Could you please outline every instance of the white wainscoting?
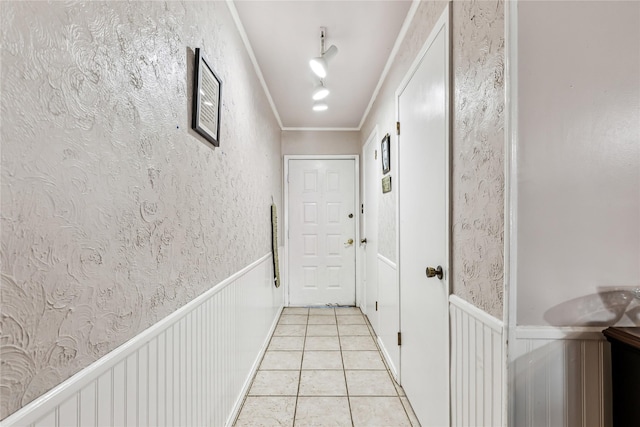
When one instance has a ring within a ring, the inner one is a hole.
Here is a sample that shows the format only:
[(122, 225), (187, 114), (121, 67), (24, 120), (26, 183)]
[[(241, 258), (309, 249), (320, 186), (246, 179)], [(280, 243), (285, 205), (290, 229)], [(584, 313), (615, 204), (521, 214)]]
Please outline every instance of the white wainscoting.
[(510, 424), (524, 427), (543, 426), (612, 426), (610, 362), (610, 346), (601, 333), (602, 328), (584, 327), (569, 327), (563, 328), (518, 326), (515, 331), (516, 341), (510, 348), (513, 373), (513, 382)]
[(237, 412), (280, 313), (283, 301), (282, 288), (274, 288), (272, 259), (269, 253), (162, 320), (4, 420), (1, 426), (53, 426), (58, 427), (123, 426), (218, 426), (229, 425)]
[(503, 322), (456, 296), (452, 294), (449, 299), (450, 303), (451, 357), (451, 426), (503, 426), (503, 394), (505, 363), (503, 340)]
[(400, 329), (399, 320), (399, 289), (397, 281), (397, 268), (396, 264), (378, 253), (377, 257), (378, 279), (378, 330), (376, 331), (379, 345), (393, 376), (399, 381), (400, 351), (398, 344), (397, 335)]

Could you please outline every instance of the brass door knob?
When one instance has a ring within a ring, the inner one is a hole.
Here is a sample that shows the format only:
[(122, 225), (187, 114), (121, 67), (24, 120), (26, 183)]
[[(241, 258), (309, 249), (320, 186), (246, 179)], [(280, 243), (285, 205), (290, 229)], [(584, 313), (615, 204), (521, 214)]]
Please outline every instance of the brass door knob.
[(426, 275), (428, 278), (437, 277), (438, 279), (442, 279), (443, 277), (443, 270), (441, 266), (437, 266), (437, 268), (429, 267), (426, 268)]
[(354, 242), (354, 240), (352, 239), (348, 239), (346, 243), (348, 245), (352, 245)]

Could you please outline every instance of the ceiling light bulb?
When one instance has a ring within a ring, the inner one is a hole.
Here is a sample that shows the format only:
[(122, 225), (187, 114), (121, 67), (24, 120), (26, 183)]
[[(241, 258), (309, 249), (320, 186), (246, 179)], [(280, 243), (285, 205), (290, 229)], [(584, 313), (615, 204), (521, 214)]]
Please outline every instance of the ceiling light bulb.
[(317, 76), (321, 78), (325, 78), (327, 74), (327, 66), (326, 62), (323, 57), (317, 57), (310, 60), (309, 64), (312, 70)]
[(328, 105), (324, 102), (315, 102), (313, 106), (313, 110), (316, 111), (324, 111), (328, 109)]
[(312, 99), (316, 101), (321, 100), (327, 97), (330, 93), (329, 89), (325, 87), (323, 82), (320, 83), (320, 84), (315, 87), (313, 92), (312, 93)]
[(338, 51), (337, 47), (334, 45), (332, 45), (319, 57), (314, 58), (309, 61), (309, 64), (312, 70), (317, 76), (321, 78), (325, 78), (327, 74), (327, 65), (328, 61), (336, 55)]

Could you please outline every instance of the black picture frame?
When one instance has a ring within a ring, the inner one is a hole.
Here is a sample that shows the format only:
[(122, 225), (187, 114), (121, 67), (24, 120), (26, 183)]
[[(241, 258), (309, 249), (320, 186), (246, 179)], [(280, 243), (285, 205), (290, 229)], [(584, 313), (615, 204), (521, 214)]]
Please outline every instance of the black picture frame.
[(220, 130), (222, 81), (213, 70), (200, 48), (195, 48), (195, 55), (194, 77), (193, 92), (193, 99), (192, 128), (214, 146), (219, 148), (220, 140)]
[(381, 143), (381, 153), (382, 171), (383, 175), (389, 173), (391, 168), (390, 161), (390, 135), (386, 134)]

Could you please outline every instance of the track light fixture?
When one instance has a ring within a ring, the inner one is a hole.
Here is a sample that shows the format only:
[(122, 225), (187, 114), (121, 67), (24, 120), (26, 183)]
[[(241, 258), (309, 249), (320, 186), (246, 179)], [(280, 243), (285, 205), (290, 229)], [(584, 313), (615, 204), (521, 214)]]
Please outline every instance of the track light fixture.
[(329, 95), (330, 92), (328, 88), (324, 85), (324, 81), (320, 79), (320, 82), (314, 89), (312, 93), (312, 99), (315, 101), (321, 100), (325, 98)]
[(320, 27), (321, 50), (320, 51), (321, 55), (310, 60), (309, 64), (312, 70), (318, 77), (322, 79), (327, 76), (327, 68), (328, 61), (335, 56), (338, 52), (338, 48), (334, 45), (330, 46), (325, 52), (325, 45), (326, 27)]

